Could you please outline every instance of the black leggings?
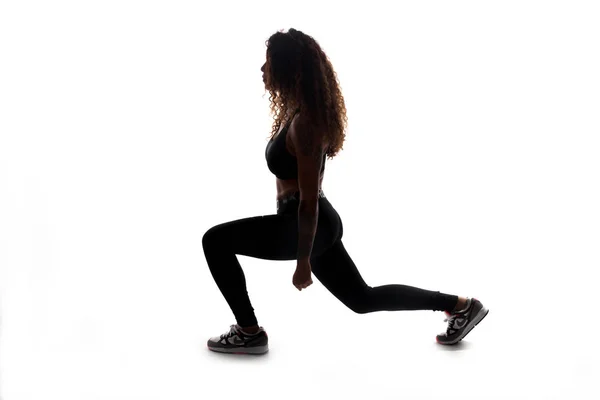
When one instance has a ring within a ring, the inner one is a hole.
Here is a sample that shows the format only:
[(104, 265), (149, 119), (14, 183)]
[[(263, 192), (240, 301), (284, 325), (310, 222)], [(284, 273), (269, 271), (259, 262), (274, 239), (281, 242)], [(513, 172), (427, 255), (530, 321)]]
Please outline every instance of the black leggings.
[[(211, 228), (203, 235), (202, 244), (209, 268), (217, 285), (231, 309), (239, 326), (246, 327), (257, 325), (257, 320), (247, 292), (244, 274), (235, 254), (270, 260), (295, 260), (297, 253), (298, 228), (297, 215), (299, 194), (297, 193), (283, 205), (278, 204), (277, 214), (253, 217), (222, 223)], [(394, 284), (372, 287), (366, 284), (342, 243), (343, 227), (341, 219), (327, 198), (321, 197), (319, 201), (318, 224), (310, 260), (313, 274), (332, 294), (353, 311), (357, 313), (367, 313), (377, 311), (414, 310), (425, 310), (452, 311), (459, 297), (450, 295), (399, 284)]]

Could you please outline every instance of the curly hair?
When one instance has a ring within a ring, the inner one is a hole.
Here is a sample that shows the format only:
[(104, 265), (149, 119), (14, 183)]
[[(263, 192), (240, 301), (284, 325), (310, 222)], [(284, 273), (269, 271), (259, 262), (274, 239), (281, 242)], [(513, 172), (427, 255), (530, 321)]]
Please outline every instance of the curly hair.
[(283, 119), (289, 117), (292, 111), (301, 109), (314, 126), (322, 128), (326, 135), (328, 147), (326, 154), (331, 159), (342, 149), (345, 138), (345, 129), (347, 125), (346, 107), (337, 77), (330, 61), (317, 42), (310, 36), (298, 30), (291, 28), (285, 33), (281, 30), (271, 35), (265, 43), (267, 47), (267, 59), (264, 72), (265, 76), (266, 88), (269, 92), (270, 108), (274, 121), (272, 126), (271, 139), (275, 136), (281, 126)]

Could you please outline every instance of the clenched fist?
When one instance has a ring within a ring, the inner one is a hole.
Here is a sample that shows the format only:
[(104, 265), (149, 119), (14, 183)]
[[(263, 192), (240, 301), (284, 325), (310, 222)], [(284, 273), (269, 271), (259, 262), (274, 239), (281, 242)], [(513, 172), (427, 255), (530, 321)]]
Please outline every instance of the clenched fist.
[(311, 272), (311, 268), (310, 263), (307, 261), (303, 263), (298, 263), (296, 270), (293, 276), (293, 283), (296, 288), (301, 291), (302, 289), (306, 288), (312, 284)]

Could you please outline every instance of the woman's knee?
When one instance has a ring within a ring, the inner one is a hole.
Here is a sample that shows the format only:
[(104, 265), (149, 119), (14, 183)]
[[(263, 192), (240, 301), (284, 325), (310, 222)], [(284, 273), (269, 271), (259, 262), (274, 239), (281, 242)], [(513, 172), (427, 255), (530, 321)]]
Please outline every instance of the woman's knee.
[(372, 311), (371, 298), (370, 291), (370, 287), (359, 293), (354, 293), (351, 297), (347, 299), (344, 303), (349, 309), (358, 314), (363, 314), (368, 313)]
[(362, 314), (369, 313), (371, 309), (371, 307), (365, 302), (358, 302), (354, 303), (347, 303), (348, 308), (354, 312), (358, 314)]
[(204, 249), (214, 246), (222, 242), (221, 235), (222, 232), (221, 225), (215, 225), (209, 229), (205, 232), (202, 238), (202, 244)]

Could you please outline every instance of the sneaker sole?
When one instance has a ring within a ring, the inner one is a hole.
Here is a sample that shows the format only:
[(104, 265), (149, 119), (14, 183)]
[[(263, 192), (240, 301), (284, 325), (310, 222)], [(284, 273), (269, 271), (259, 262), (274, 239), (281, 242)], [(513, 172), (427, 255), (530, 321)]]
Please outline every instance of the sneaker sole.
[(444, 345), (452, 345), (457, 343), (463, 339), (474, 327), (486, 317), (489, 312), (489, 310), (483, 307), (478, 313), (473, 320), (469, 322), (463, 332), (456, 338), (451, 341), (443, 342), (437, 341), (437, 343)]
[(268, 352), (268, 345), (263, 346), (248, 347), (230, 348), (225, 348), (213, 347), (207, 346), (209, 350), (216, 352), (224, 353), (237, 354), (250, 354), (257, 355), (264, 354)]

